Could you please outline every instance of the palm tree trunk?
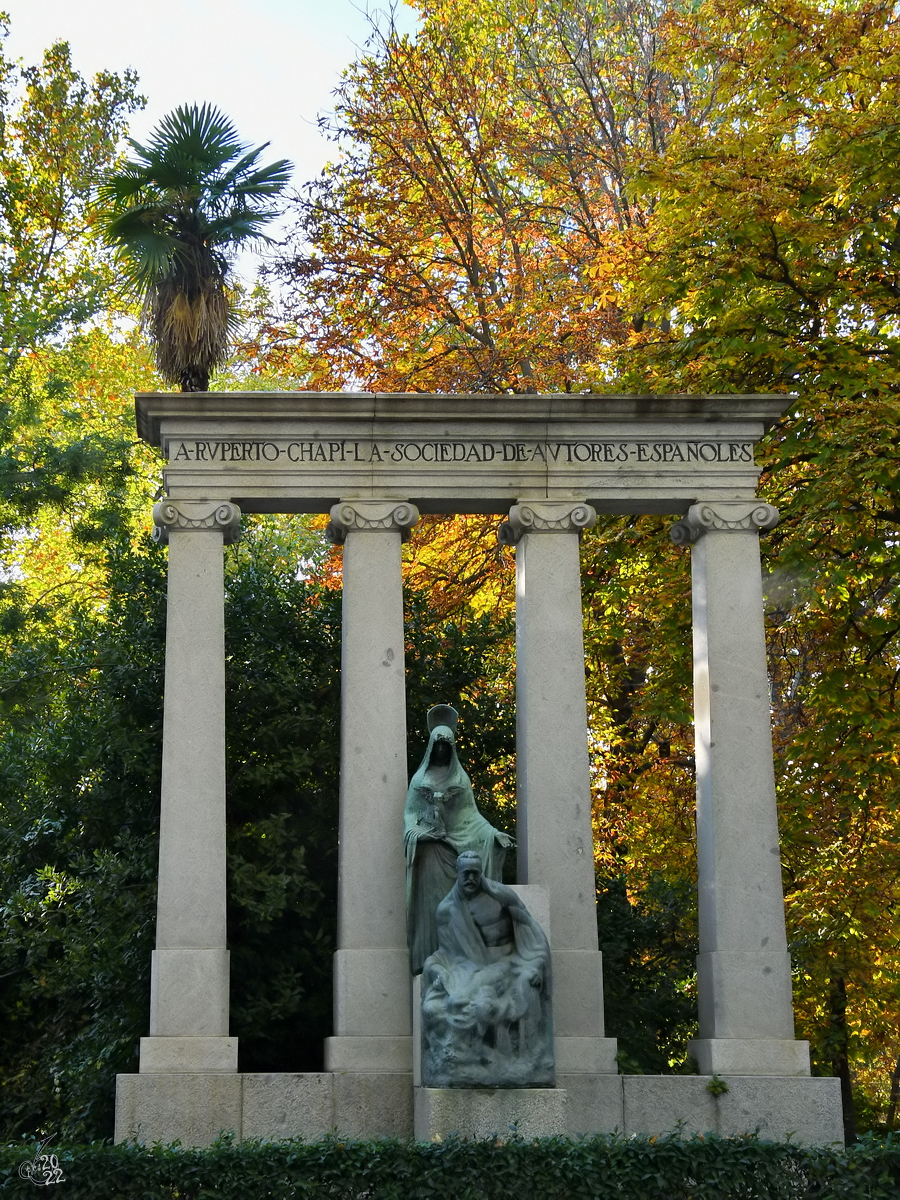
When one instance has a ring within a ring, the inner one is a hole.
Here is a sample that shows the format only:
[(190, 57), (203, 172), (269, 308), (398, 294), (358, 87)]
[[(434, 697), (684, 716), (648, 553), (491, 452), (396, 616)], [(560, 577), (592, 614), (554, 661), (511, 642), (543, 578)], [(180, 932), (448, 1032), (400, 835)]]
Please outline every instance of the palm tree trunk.
[(182, 371), (180, 377), (181, 388), (182, 392), (207, 392), (209, 389), (209, 372), (199, 368), (188, 368)]

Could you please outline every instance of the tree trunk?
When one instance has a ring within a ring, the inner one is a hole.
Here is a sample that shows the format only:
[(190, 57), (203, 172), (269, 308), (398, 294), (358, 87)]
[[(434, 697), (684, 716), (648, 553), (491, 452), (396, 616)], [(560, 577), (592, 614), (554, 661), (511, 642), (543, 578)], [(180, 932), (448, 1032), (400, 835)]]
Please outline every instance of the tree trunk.
[(829, 1001), (830, 1019), (829, 1043), (833, 1074), (840, 1078), (843, 1123), (844, 1127), (845, 1144), (851, 1145), (857, 1141), (855, 1114), (852, 1091), (852, 1080), (849, 1062), (849, 1035), (846, 1016), (847, 1001), (846, 982), (842, 975), (832, 975), (830, 983)]
[(891, 1078), (891, 1084), (887, 1117), (887, 1125), (888, 1131), (893, 1131), (897, 1107), (900, 1102), (900, 1057), (898, 1057), (893, 1070)]
[(180, 380), (182, 392), (207, 392), (209, 389), (209, 372), (200, 368), (187, 368), (181, 372)]

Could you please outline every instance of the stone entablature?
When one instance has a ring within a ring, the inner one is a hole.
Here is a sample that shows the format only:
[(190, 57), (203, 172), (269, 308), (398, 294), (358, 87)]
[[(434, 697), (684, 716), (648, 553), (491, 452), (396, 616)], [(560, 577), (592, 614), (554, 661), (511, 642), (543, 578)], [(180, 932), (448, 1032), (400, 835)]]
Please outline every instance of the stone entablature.
[(504, 512), (520, 498), (586, 500), (600, 512), (682, 513), (699, 498), (727, 500), (753, 499), (758, 477), (752, 446), (784, 411), (789, 395), (689, 396), (505, 395), (466, 396), (352, 393), (254, 393), (148, 393), (137, 396), (138, 431), (145, 440), (161, 447), (166, 457), (165, 486), (169, 499), (226, 497), (248, 512), (323, 512), (347, 496), (407, 499), (423, 513)]

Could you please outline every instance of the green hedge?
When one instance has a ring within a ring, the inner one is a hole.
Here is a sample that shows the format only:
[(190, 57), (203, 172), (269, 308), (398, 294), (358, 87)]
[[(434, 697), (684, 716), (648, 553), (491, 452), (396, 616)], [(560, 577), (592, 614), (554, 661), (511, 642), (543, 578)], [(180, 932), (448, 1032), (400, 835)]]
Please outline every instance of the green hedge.
[[(532, 1141), (517, 1138), (502, 1144), (454, 1140), (433, 1144), (396, 1141), (354, 1142), (329, 1137), (318, 1142), (241, 1143), (224, 1140), (205, 1150), (96, 1143), (55, 1148), (64, 1181), (48, 1193), (60, 1200), (252, 1200), (327, 1197), (341, 1200), (645, 1200), (889, 1200), (900, 1196), (900, 1140), (865, 1141), (851, 1149), (810, 1149), (752, 1138), (628, 1139), (611, 1136), (577, 1141), (555, 1138)], [(37, 1147), (24, 1143), (0, 1147), (0, 1190), (5, 1196), (35, 1199), (35, 1184), (19, 1174), (19, 1165), (33, 1155)]]

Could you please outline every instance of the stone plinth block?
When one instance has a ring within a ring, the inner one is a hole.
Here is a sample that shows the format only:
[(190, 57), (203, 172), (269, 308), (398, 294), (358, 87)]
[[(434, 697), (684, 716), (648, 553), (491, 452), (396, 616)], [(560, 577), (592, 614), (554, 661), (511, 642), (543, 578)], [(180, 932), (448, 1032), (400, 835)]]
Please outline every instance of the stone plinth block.
[(411, 1073), (413, 1068), (412, 1036), (384, 1037), (348, 1036), (332, 1036), (325, 1039), (325, 1066), (328, 1071), (372, 1072), (377, 1073)]
[(334, 1116), (334, 1128), (338, 1135), (349, 1138), (384, 1138), (388, 1137), (409, 1138), (413, 1132), (413, 1091), (411, 1074), (363, 1072), (339, 1072), (333, 1076)]
[(677, 1132), (686, 1137), (700, 1133), (714, 1132), (723, 1137), (755, 1132), (762, 1138), (780, 1141), (790, 1139), (800, 1144), (821, 1146), (844, 1142), (839, 1082), (836, 1078), (736, 1076), (717, 1076), (728, 1090), (715, 1094), (708, 1091), (712, 1076), (623, 1076), (624, 1131), (627, 1136), (651, 1136)]
[(472, 1139), (508, 1138), (514, 1135), (529, 1138), (566, 1134), (566, 1092), (560, 1088), (530, 1089), (513, 1088), (503, 1089), (438, 1089), (421, 1087), (415, 1089), (415, 1138), (419, 1141), (441, 1140), (453, 1134)]
[(179, 1036), (169, 1037), (152, 1036), (140, 1038), (140, 1074), (233, 1074), (237, 1072), (238, 1062), (238, 1041), (236, 1037)]
[(186, 1147), (210, 1145), (221, 1132), (230, 1132), (241, 1138), (241, 1076), (234, 1074), (142, 1074), (138, 1075), (118, 1075), (117, 1080), (115, 1135), (116, 1143), (130, 1139), (147, 1145), (157, 1141), (168, 1144), (178, 1139)]
[(623, 1077), (611, 1073), (597, 1074), (581, 1073), (563, 1074), (557, 1069), (557, 1088), (565, 1091), (567, 1097), (566, 1108), (566, 1134), (572, 1138), (622, 1131), (624, 1127), (623, 1104)]
[(682, 1130), (686, 1136), (717, 1131), (718, 1125), (716, 1098), (707, 1089), (711, 1077), (695, 1076), (649, 1076), (623, 1076), (624, 1118), (624, 1132), (628, 1135), (656, 1136)]
[(694, 1058), (701, 1073), (707, 1075), (810, 1076), (809, 1042), (787, 1039), (764, 1038), (746, 1039), (700, 1039), (688, 1041), (688, 1053)]
[(328, 1073), (266, 1074), (246, 1074), (242, 1076), (243, 1095), (242, 1108), (242, 1137), (271, 1141), (300, 1137), (310, 1142), (331, 1133), (334, 1128), (333, 1093), (333, 1076)]
[(723, 1076), (729, 1090), (717, 1097), (719, 1135), (726, 1136), (755, 1132), (764, 1139), (781, 1140), (790, 1137), (792, 1141), (806, 1145), (843, 1144), (844, 1140), (839, 1078), (803, 1078), (743, 1077)]

